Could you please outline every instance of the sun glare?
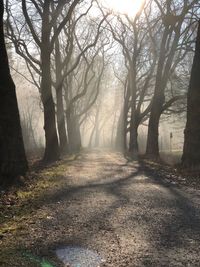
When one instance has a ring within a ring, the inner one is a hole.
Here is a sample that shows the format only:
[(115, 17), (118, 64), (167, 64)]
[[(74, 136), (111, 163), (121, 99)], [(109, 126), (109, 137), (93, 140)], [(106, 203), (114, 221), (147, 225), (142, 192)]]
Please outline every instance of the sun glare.
[(121, 14), (125, 14), (131, 17), (134, 17), (138, 11), (139, 11), (142, 6), (144, 2), (144, 0), (102, 0), (102, 4), (106, 7), (112, 10), (112, 12), (118, 13)]

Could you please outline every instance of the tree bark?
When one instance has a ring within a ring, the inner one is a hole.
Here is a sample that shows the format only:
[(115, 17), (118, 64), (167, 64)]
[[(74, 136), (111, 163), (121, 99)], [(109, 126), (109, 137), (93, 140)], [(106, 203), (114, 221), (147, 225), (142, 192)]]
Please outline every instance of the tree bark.
[(137, 131), (138, 127), (137, 117), (136, 102), (136, 98), (137, 100), (136, 93), (137, 89), (136, 80), (136, 58), (134, 58), (132, 64), (130, 64), (131, 68), (130, 69), (128, 85), (128, 90), (130, 90), (131, 102), (131, 109), (130, 128), (130, 136), (129, 147), (129, 151), (134, 158), (137, 158), (138, 156), (138, 139), (137, 141), (138, 135)]
[[(179, 41), (181, 34), (181, 27), (183, 20), (181, 16), (176, 25), (173, 26), (169, 24), (166, 24), (163, 34), (160, 48), (158, 64), (157, 68), (155, 88), (151, 110), (149, 122), (147, 141), (146, 156), (151, 158), (155, 160), (160, 160), (159, 147), (159, 141), (158, 143), (159, 135), (159, 123), (160, 117), (163, 111), (163, 106), (165, 102), (165, 91), (172, 67), (172, 65), (176, 52)], [(170, 50), (167, 45), (169, 41), (170, 38), (171, 40)], [(183, 12), (182, 16), (186, 15)], [(170, 11), (168, 10), (168, 11), (170, 15)]]
[(137, 114), (136, 110), (132, 110), (131, 113), (130, 130), (130, 138), (129, 147), (129, 151), (133, 156), (133, 157), (137, 158), (138, 156), (138, 128), (139, 124), (138, 123)]
[(126, 96), (124, 103), (124, 105), (119, 118), (117, 127), (116, 144), (116, 149), (123, 152), (127, 150), (127, 126), (128, 108), (128, 104), (129, 96)]
[(79, 124), (78, 119), (72, 110), (71, 110), (66, 113), (67, 124), (68, 135), (69, 145), (69, 151), (70, 153), (79, 152), (81, 147), (81, 139), (80, 128)]
[[(159, 151), (159, 122), (162, 111), (162, 107), (165, 101), (165, 88), (167, 83), (167, 79), (166, 77), (164, 81), (164, 77), (168, 76), (163, 74), (165, 65), (166, 44), (168, 37), (170, 33), (169, 26), (166, 26), (166, 27), (163, 34), (161, 44), (157, 69), (156, 78), (155, 89), (152, 104), (149, 121), (147, 140), (146, 155), (146, 156), (155, 160), (157, 160), (160, 158)], [(165, 71), (168, 72), (169, 70)]]
[(120, 151), (124, 151), (125, 147), (124, 149), (124, 137), (123, 133), (124, 133), (123, 129), (124, 119), (124, 109), (122, 109), (122, 112), (121, 110), (117, 125), (117, 130), (115, 144), (115, 148)]
[(115, 127), (117, 119), (117, 112), (115, 109), (114, 113), (114, 117), (112, 126), (111, 137), (111, 148), (115, 148), (115, 137), (114, 139), (115, 135), (115, 131), (116, 127)]
[(158, 160), (160, 159), (159, 148), (159, 125), (160, 117), (162, 112), (162, 108), (164, 101), (164, 96), (160, 96), (160, 99), (159, 97), (155, 97), (152, 104), (152, 107), (150, 115), (148, 130), (147, 142), (146, 155), (148, 157), (153, 159)]
[(60, 145), (60, 150), (61, 154), (66, 154), (68, 151), (68, 141), (66, 132), (65, 119), (64, 111), (63, 96), (62, 92), (63, 83), (61, 83), (62, 77), (61, 57), (59, 43), (58, 38), (55, 43), (55, 54), (56, 74), (56, 89), (57, 109), (57, 124), (59, 137)]
[(99, 124), (99, 118), (100, 108), (100, 104), (97, 108), (97, 112), (95, 118), (95, 126), (94, 124), (95, 131), (94, 146), (95, 147), (99, 147), (99, 137), (100, 133)]
[(60, 155), (57, 133), (55, 115), (55, 105), (53, 99), (52, 93), (51, 66), (51, 57), (50, 36), (49, 15), (50, 1), (46, 0), (44, 3), (44, 8), (42, 24), (42, 35), (41, 40), (42, 38), (41, 47), (41, 70), (42, 74), (41, 85), (41, 90), (42, 100), (44, 108), (44, 125), (46, 144), (44, 156), (43, 160), (48, 163), (48, 162), (52, 162), (58, 160)]
[(18, 107), (15, 88), (15, 85), (10, 74), (8, 59), (5, 43), (4, 37), (3, 20), (4, 6), (3, 1), (0, 1), (0, 89), (1, 93), (0, 102), (0, 160), (0, 183), (12, 183), (15, 177), (26, 173), (28, 166), (25, 153), (21, 127)]
[(58, 131), (60, 143), (60, 150), (61, 154), (65, 155), (68, 151), (69, 150), (68, 145), (68, 140), (66, 132), (65, 120), (64, 111), (63, 99), (62, 92), (62, 87), (56, 89), (57, 107), (57, 121)]
[(189, 87), (187, 101), (188, 99), (187, 110), (187, 120), (186, 127), (184, 132), (185, 136), (183, 154), (182, 159), (182, 163), (183, 167), (200, 168), (200, 20), (199, 24), (197, 36), (195, 53), (192, 67)]

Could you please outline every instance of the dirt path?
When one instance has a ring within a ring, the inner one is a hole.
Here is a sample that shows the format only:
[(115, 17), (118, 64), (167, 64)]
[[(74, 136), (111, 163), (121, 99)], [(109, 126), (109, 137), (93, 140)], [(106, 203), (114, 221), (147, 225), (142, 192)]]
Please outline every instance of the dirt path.
[[(28, 226), (29, 236), (18, 235), (17, 245), (22, 246), (40, 248), (44, 256), (57, 247), (65, 245), (77, 245), (90, 248), (99, 253), (106, 261), (105, 266), (111, 267), (174, 266), (200, 266), (200, 191), (183, 187), (178, 187), (153, 174), (140, 164), (128, 162), (120, 153), (94, 151), (81, 154), (75, 161), (71, 162), (63, 173), (60, 183), (54, 189), (49, 191), (42, 205), (32, 214), (33, 224)], [(39, 214), (47, 214), (39, 219)]]

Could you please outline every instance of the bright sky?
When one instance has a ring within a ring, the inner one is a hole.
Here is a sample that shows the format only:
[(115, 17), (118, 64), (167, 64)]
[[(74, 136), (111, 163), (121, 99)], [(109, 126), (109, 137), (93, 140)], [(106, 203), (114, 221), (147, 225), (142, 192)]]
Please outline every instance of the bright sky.
[(144, 0), (101, 0), (103, 5), (108, 8), (112, 10), (113, 12), (125, 14), (129, 15), (131, 17), (135, 16), (135, 15), (141, 7), (144, 2)]

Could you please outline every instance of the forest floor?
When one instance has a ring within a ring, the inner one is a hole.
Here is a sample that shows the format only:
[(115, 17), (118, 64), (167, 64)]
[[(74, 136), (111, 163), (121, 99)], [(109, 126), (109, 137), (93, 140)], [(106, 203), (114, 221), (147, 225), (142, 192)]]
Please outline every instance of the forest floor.
[[(185, 177), (177, 172), (153, 163), (132, 161), (119, 153), (104, 151), (94, 150), (90, 152), (85, 151), (76, 157), (68, 158), (42, 170), (31, 170), (24, 187), (1, 193), (0, 206), (0, 267), (21, 267), (26, 266), (33, 267), (64, 266), (56, 258), (55, 249), (64, 246), (78, 246), (85, 247), (97, 252), (106, 262), (101, 266), (116, 267), (170, 266), (200, 266), (199, 252), (200, 248), (200, 196), (199, 183)], [(48, 265), (47, 261), (53, 264)]]

